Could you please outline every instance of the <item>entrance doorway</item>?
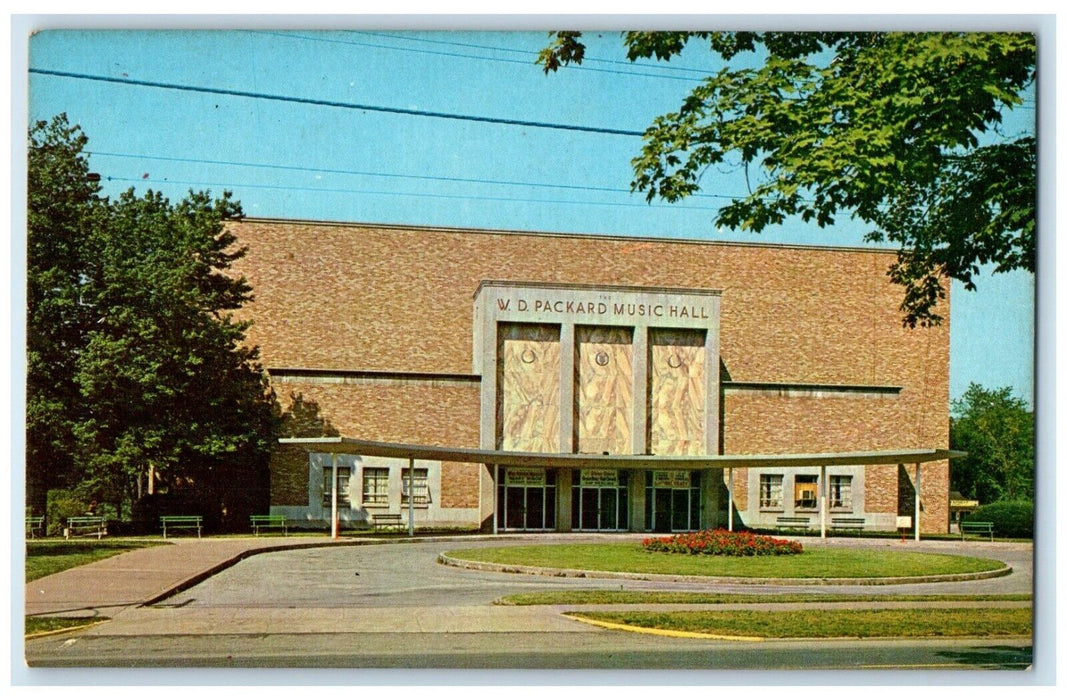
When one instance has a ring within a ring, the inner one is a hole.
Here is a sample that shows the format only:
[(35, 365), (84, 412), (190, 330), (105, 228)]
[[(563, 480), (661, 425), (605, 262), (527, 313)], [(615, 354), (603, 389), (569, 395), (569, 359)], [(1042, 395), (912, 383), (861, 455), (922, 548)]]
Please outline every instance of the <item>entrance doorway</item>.
[(629, 503), (626, 472), (622, 471), (598, 469), (584, 469), (576, 472), (572, 489), (571, 512), (573, 529), (587, 531), (624, 531), (629, 529)]
[(509, 531), (538, 531), (555, 529), (556, 497), (556, 475), (554, 470), (531, 468), (508, 468), (502, 471), (500, 483), (498, 487), (498, 510), (496, 514), (498, 529)]
[(646, 522), (653, 532), (680, 532), (700, 529), (701, 502), (700, 497), (700, 472), (652, 472), (646, 488), (645, 511)]

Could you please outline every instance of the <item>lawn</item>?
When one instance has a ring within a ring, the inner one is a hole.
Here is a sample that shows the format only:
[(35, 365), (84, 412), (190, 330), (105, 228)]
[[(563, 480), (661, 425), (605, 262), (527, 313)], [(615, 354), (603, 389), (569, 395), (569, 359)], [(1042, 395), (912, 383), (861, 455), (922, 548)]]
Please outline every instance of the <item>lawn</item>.
[(739, 604), (772, 603), (855, 602), (928, 602), (951, 601), (1032, 601), (1032, 594), (992, 594), (976, 595), (954, 594), (932, 595), (884, 595), (814, 594), (746, 594), (664, 591), (576, 590), (558, 590), (509, 595), (496, 600), (493, 604), (522, 606), (530, 605), (627, 604)]
[(979, 608), (957, 609), (922, 608), (908, 610), (813, 610), (791, 611), (696, 611), (674, 612), (582, 612), (572, 615), (580, 619), (594, 620), (637, 627), (715, 635), (772, 638), (897, 637), (1015, 637), (1032, 635), (1032, 608)]
[(523, 546), (456, 550), (445, 553), (456, 559), (512, 565), (619, 572), (754, 578), (847, 578), (932, 575), (973, 573), (1004, 568), (1004, 563), (992, 559), (936, 554), (896, 551), (888, 549), (809, 547), (801, 554), (784, 556), (730, 557), (646, 552), (639, 543), (614, 543)]
[(138, 548), (167, 544), (161, 540), (156, 542), (141, 540), (83, 540), (79, 541), (61, 540), (34, 540), (26, 543), (26, 581), (32, 581), (58, 572), (104, 559)]

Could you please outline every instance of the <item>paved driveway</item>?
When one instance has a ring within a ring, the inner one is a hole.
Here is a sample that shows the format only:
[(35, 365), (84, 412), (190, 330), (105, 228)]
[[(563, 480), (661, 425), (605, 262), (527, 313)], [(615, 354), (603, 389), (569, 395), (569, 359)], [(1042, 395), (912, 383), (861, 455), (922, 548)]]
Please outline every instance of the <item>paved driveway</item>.
[[(899, 593), (948, 593), (1031, 592), (1032, 551), (1029, 545), (928, 542), (870, 541), (868, 546), (962, 553), (995, 558), (1011, 563), (1016, 573), (1004, 578), (952, 583), (885, 586), (747, 586), (549, 577), (466, 570), (437, 564), (437, 554), (448, 549), (499, 545), (468, 540), (454, 543), (420, 542), (280, 551), (253, 556), (156, 605), (123, 609), (109, 622), (71, 636), (28, 641), (27, 656), (31, 663), (49, 666), (133, 665), (354, 666), (501, 668), (763, 668), (797, 668), (923, 665), (933, 667), (987, 663), (1007, 669), (1029, 663), (1029, 645), (1017, 642), (862, 643), (764, 643), (759, 654), (749, 645), (697, 640), (664, 639), (590, 627), (559, 615), (561, 608), (492, 606), (491, 602), (503, 595), (533, 590), (586, 588), (683, 590)], [(551, 537), (507, 538), (514, 544), (558, 539)]]

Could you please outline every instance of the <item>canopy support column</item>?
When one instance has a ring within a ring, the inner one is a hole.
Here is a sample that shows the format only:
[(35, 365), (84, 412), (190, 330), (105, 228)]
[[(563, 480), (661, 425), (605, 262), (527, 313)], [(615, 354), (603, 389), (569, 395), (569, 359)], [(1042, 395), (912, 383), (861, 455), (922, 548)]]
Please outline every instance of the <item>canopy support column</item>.
[(332, 452), (331, 501), (331, 538), (335, 540), (339, 538), (338, 505), (338, 453)]
[(914, 522), (914, 539), (916, 542), (920, 541), (920, 522), (921, 500), (921, 463), (916, 462), (915, 487)]
[(492, 531), (494, 535), (498, 535), (498, 525), (500, 516), (499, 507), (500, 509), (499, 496), (499, 465), (493, 464), (493, 503), (492, 526)]
[(414, 504), (415, 500), (414, 487), (414, 469), (415, 461), (413, 457), (409, 459), (408, 489), (409, 517), (408, 530), (409, 537), (414, 537)]
[(727, 482), (728, 498), (727, 502), (728, 516), (728, 530), (732, 532), (733, 530), (733, 468), (728, 466), (727, 473)]
[(820, 538), (826, 539), (827, 523), (827, 505), (828, 499), (827, 468), (823, 464), (820, 468), (820, 475), (819, 479), (820, 489), (819, 499), (820, 503)]

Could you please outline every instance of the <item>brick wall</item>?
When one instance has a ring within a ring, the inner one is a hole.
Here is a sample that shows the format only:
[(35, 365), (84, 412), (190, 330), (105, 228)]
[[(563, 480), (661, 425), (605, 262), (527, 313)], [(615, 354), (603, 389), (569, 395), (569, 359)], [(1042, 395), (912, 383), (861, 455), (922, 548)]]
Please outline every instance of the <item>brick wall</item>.
[(474, 464), (451, 462), (442, 462), (442, 470), (441, 507), (446, 508), (477, 508), (479, 504), (479, 492), (480, 484), (479, 479), (480, 465)]
[(281, 446), (272, 453), (269, 466), (270, 472), (270, 504), (280, 506), (307, 506), (309, 497), (309, 465), (307, 449), (291, 446)]
[[(733, 380), (903, 385), (919, 391), (926, 373), (947, 373), (948, 325), (931, 330), (901, 328), (899, 306), (901, 291), (884, 275), (894, 254), (874, 251), (615, 239), (604, 237), (487, 233), (247, 220), (230, 226), (250, 252), (234, 267), (251, 281), (257, 299), (249, 310), (255, 322), (248, 339), (261, 345), (265, 366), (451, 373), (470, 372), (473, 295), (480, 281), (488, 279), (566, 283), (649, 285), (722, 289), (721, 355)], [(925, 384), (932, 402), (940, 387), (937, 375)]]
[[(294, 437), (337, 435), (394, 442), (464, 447), (478, 447), (479, 385), (435, 385), (429, 382), (411, 382), (387, 384), (332, 384), (284, 381), (276, 383), (274, 387), (285, 412), (298, 415), (298, 419), (286, 423)], [(302, 448), (286, 448), (276, 452), (271, 459), (271, 491), (273, 505), (306, 505), (308, 496), (308, 472), (307, 451)], [(477, 508), (479, 483), (477, 465), (443, 462), (442, 468), (441, 507)]]

